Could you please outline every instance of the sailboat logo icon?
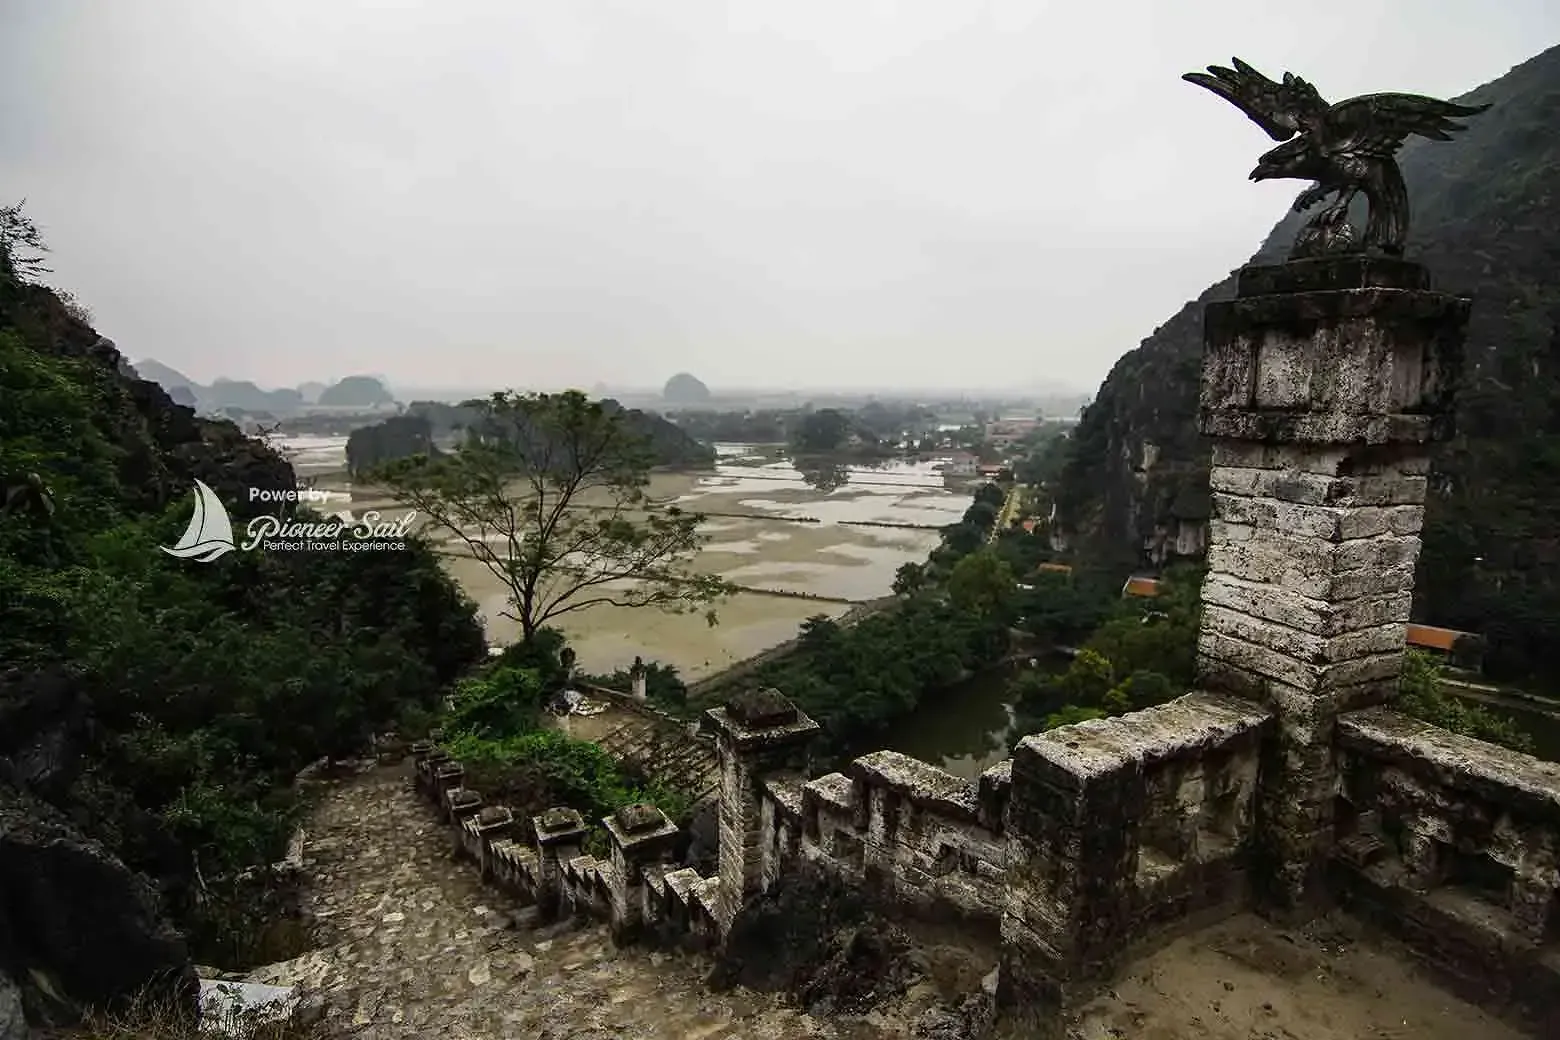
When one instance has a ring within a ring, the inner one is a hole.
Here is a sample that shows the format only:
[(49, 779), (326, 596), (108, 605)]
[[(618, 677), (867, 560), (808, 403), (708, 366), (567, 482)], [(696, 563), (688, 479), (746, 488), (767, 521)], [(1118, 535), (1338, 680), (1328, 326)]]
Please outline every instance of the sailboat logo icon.
[(236, 551), (229, 515), (213, 490), (197, 478), (194, 482), (194, 513), (188, 526), (174, 547), (160, 546), (164, 552), (181, 559), (193, 559), (199, 562), (210, 562), (230, 551)]

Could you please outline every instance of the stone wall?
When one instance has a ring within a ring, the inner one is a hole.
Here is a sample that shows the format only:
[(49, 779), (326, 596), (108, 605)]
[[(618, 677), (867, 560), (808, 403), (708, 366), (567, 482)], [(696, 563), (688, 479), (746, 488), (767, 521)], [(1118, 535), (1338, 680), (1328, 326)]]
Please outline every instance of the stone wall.
[(578, 811), (560, 806), (524, 822), (507, 807), (484, 804), (479, 793), (464, 786), (464, 769), (430, 741), (413, 745), (416, 785), (451, 828), (453, 851), (476, 865), (483, 878), (527, 905), (535, 905), (544, 917), (573, 916), (604, 921), (619, 941), (629, 941), (648, 934), (666, 942), (702, 949), (717, 943), (722, 933), (715, 922), (720, 879), (702, 877), (692, 869), (678, 869), (669, 861), (680, 830), (654, 806), (631, 805), (600, 821), (607, 835), (609, 854), (603, 859), (584, 852), (589, 831)]
[(1552, 1009), (1560, 992), (1560, 766), (1451, 733), (1382, 708), (1348, 714), (1339, 724), (1338, 743), (1343, 782), (1337, 814), (1339, 839), (1332, 865), (1335, 886), (1346, 903), (1398, 935), (1437, 975), (1470, 1000), (1513, 1005), (1547, 1025), (1550, 1036), (1560, 1032), (1560, 1019)]
[[(844, 773), (834, 773), (768, 794), (765, 821), (776, 820), (775, 832), (766, 838), (766, 849), (789, 860), (798, 857), (841, 876), (870, 886), (876, 895), (931, 917), (952, 917), (989, 927), (994, 936), (1004, 898), (1004, 857), (1002, 817), (1008, 795), (1010, 762), (994, 767), (973, 784), (928, 764), (892, 751), (879, 751), (854, 760)], [(779, 865), (766, 872), (773, 877), (783, 872)]]
[(1272, 713), (1252, 702), (1195, 692), (1163, 706), (1110, 719), (1090, 721), (1027, 737), (1016, 747), (1006, 822), (1004, 958), (999, 994), (1006, 1004), (1049, 1016), (1083, 998), (1144, 943), (1169, 936), (1180, 925), (1203, 922), (1247, 905), (1250, 838), (1253, 834), (1263, 741), (1272, 731)]

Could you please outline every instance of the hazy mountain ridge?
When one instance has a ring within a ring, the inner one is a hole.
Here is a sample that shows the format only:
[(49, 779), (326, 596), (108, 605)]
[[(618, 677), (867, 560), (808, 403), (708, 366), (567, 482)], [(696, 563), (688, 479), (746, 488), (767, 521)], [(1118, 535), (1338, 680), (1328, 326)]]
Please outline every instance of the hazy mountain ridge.
[(334, 383), (306, 382), (298, 386), (266, 389), (249, 380), (235, 380), (219, 377), (208, 385), (198, 383), (183, 373), (154, 359), (134, 362), (132, 367), (140, 378), (159, 384), (175, 402), (208, 413), (236, 412), (269, 414), (276, 417), (289, 416), (313, 405), (351, 409), (382, 408), (395, 404), (395, 397), (380, 378), (369, 376), (348, 376)]
[[(1458, 406), (1458, 438), (1440, 451), (1416, 590), (1416, 615), (1440, 624), (1485, 632), (1493, 639), (1492, 668), (1519, 674), (1541, 666), (1544, 647), (1560, 638), (1560, 148), (1560, 50), (1557, 46), (1455, 100), (1492, 106), (1451, 143), (1414, 140), (1402, 151), (1401, 162), (1414, 209), (1407, 254), (1429, 266), (1437, 288), (1473, 297), (1464, 388)], [(1233, 296), (1233, 276), (1207, 289), (1117, 363), (1079, 424), (1068, 465), (1056, 491), (1060, 530), (1087, 554), (1127, 565), (1151, 564), (1173, 554), (1177, 530), (1200, 522), (1208, 511), (1207, 446), (1194, 430), (1204, 303)], [(1280, 263), (1303, 218), (1288, 213), (1258, 250), (1253, 262)]]

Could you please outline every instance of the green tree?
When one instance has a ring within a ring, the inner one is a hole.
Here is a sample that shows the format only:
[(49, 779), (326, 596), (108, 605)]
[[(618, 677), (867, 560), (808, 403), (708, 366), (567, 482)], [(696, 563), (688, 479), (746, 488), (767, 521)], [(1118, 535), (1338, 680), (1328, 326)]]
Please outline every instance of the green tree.
[(905, 596), (915, 595), (926, 587), (927, 581), (926, 564), (911, 561), (901, 565), (896, 571), (891, 588), (896, 595)]
[(17, 203), (0, 207), (0, 280), (32, 282), (41, 275), (50, 273), (50, 269), (44, 266), (43, 257), (47, 250), (39, 228), (24, 212), (25, 199)]
[(977, 500), (969, 506), (962, 518), (963, 523), (980, 529), (989, 533), (995, 526), (998, 518), (998, 508), (985, 501)]
[(1393, 705), (1399, 711), (1454, 732), (1529, 753), (1533, 745), (1532, 738), (1509, 720), (1500, 717), (1478, 704), (1470, 703), (1447, 692), (1443, 682), (1444, 668), (1420, 651), (1409, 650), (1405, 655), (1399, 686), (1399, 695)]
[(375, 475), (399, 500), (416, 509), (490, 571), (509, 590), (507, 615), (520, 625), (523, 638), (530, 641), (543, 626), (567, 614), (597, 605), (650, 607), (679, 613), (703, 608), (714, 624), (713, 605), (730, 590), (724, 581), (689, 568), (690, 559), (709, 540), (697, 531), (703, 516), (650, 500), (647, 494), (651, 457), (647, 441), (630, 431), (622, 415), (571, 391), (559, 394), (496, 393), (487, 402), (467, 441), (452, 453), (435, 459), (419, 456), (390, 463)]
[(991, 507), (994, 515), (1006, 502), (1007, 494), (1003, 489), (993, 482), (985, 482), (976, 492), (974, 498), (976, 503), (983, 503)]
[(845, 413), (836, 409), (826, 408), (809, 413), (799, 425), (793, 439), (793, 449), (805, 453), (825, 453), (839, 450), (845, 443), (851, 432), (851, 420)]
[(987, 532), (973, 525), (961, 522), (943, 529), (944, 546), (956, 557), (961, 557), (973, 552), (985, 544)]
[(947, 581), (947, 590), (953, 606), (983, 618), (1003, 618), (1009, 614), (1015, 599), (1016, 587), (1012, 571), (1006, 562), (990, 549), (982, 549), (964, 557), (955, 565)]

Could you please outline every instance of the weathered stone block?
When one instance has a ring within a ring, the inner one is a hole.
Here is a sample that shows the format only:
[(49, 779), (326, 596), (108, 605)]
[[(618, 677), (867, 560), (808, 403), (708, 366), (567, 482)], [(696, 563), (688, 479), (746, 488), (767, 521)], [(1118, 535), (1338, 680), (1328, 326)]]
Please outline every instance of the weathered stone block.
[(1202, 587), (1202, 603), (1258, 619), (1269, 621), (1312, 635), (1330, 637), (1357, 630), (1402, 622), (1408, 618), (1412, 602), (1412, 593), (1405, 590), (1362, 596), (1339, 602), (1308, 596), (1288, 586), (1249, 580), (1224, 572), (1210, 571)]
[(1208, 305), (1205, 314), (1205, 349), (1199, 425), (1205, 434), (1234, 440), (1290, 443), (1343, 444), (1420, 443), (1447, 437), (1469, 301), (1433, 291), (1371, 288), (1263, 294)]

